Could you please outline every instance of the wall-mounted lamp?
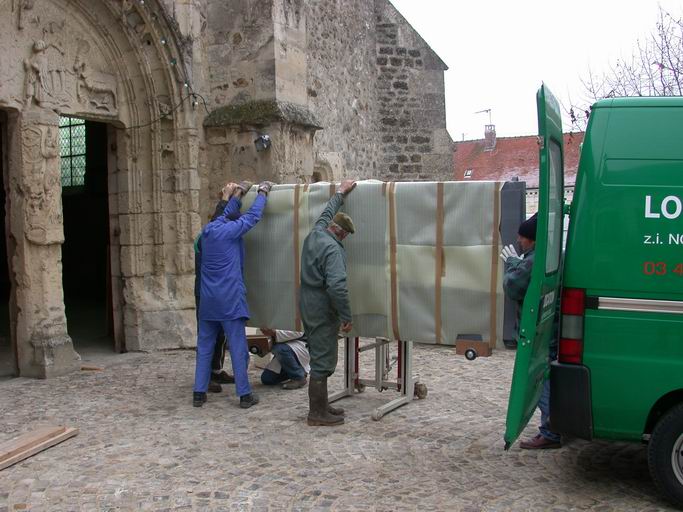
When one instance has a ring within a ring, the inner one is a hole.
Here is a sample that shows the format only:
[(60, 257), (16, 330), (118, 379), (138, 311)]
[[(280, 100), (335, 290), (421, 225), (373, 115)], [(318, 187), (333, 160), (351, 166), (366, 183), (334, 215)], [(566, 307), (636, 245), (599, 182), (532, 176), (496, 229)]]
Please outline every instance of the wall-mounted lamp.
[(271, 147), (271, 137), (267, 134), (261, 134), (254, 140), (254, 144), (257, 152), (264, 151)]

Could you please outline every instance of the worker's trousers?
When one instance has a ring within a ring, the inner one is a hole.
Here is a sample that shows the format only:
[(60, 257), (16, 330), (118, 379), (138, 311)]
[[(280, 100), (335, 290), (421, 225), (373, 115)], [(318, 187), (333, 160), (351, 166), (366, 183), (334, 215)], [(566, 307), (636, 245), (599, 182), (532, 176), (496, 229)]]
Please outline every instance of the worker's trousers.
[(246, 319), (218, 321), (199, 320), (194, 392), (207, 392), (211, 370), (211, 362), (218, 333), (222, 329), (226, 336), (231, 358), (236, 387), (236, 393), (239, 397), (252, 393), (248, 378), (249, 355), (245, 329)]
[[(215, 373), (220, 373), (223, 368), (224, 364), (226, 345), (226, 339), (221, 327), (217, 336), (214, 352), (211, 364), (212, 371)], [(199, 326), (199, 312), (200, 296), (195, 294), (196, 318), (198, 328)]]
[(315, 288), (302, 285), (300, 296), (300, 310), (304, 328), (307, 339), (310, 357), (311, 377), (315, 379), (321, 379), (331, 376), (336, 369), (338, 357), (338, 335), (341, 323), (336, 312), (332, 307), (330, 298), (324, 288)]

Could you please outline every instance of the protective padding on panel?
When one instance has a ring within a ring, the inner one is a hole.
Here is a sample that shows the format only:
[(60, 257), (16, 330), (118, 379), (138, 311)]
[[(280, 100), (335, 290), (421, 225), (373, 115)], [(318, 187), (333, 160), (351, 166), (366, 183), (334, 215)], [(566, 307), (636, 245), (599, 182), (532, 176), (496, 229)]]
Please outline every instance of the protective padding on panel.
[[(269, 194), (268, 201), (261, 220), (253, 229), (244, 236), (245, 256), (244, 275), (247, 288), (247, 299), (251, 315), (250, 325), (261, 327), (291, 325), (296, 315), (295, 302), (295, 291), (293, 219), (294, 188), (282, 188)], [(248, 208), (252, 198), (255, 194), (250, 193), (245, 198), (243, 209)]]
[(445, 266), (447, 270), (442, 280), (443, 289), (442, 302), (442, 343), (453, 345), (458, 334), (480, 334), (484, 340), (488, 340), (490, 333), (490, 323), (491, 319), (490, 306), (491, 267), (481, 262), (491, 262), (491, 246), (473, 246), (469, 247), (444, 247)]
[[(446, 184), (444, 191), (444, 246), (468, 246), (491, 245), (491, 237), (493, 230), (493, 201), (494, 193), (500, 194), (501, 185), (496, 182), (470, 182), (466, 187), (450, 186)], [(500, 219), (496, 219), (497, 224)]]
[(454, 290), (458, 293), (464, 293), (472, 291), (488, 293), (490, 288), (491, 270), (489, 265), (482, 265), (482, 262), (491, 262), (491, 246), (466, 246), (458, 247), (444, 247), (445, 266), (447, 270), (442, 278), (442, 284), (444, 293)]
[[(387, 262), (387, 225), (386, 194), (383, 190), (383, 184), (379, 182), (360, 182), (345, 202), (344, 209), (354, 221), (355, 233), (347, 237), (344, 244), (346, 250), (350, 298), (353, 309), (364, 315), (378, 315), (386, 317), (387, 313), (386, 299), (389, 283), (385, 270)], [(359, 330), (363, 328), (362, 318), (355, 327)]]
[(398, 245), (397, 251), (399, 282), (399, 307), (400, 333), (403, 338), (422, 341), (434, 340), (435, 336), (434, 320), (435, 302), (434, 284), (435, 248), (428, 246), (420, 246)]
[[(348, 284), (354, 320), (354, 335), (393, 338), (396, 326), (401, 338), (430, 343), (454, 344), (457, 334), (480, 334), (485, 341), (491, 334), (493, 324), (497, 335), (502, 332), (502, 306), (501, 265), (493, 266), (494, 247), (500, 245), (496, 228), (501, 220), (494, 215), (502, 184), (494, 182), (400, 183), (359, 182), (357, 187), (346, 199), (342, 210), (351, 215), (357, 231), (343, 241), (347, 256)], [(262, 221), (245, 237), (245, 277), (251, 314), (250, 325), (289, 329), (296, 329), (297, 307), (296, 298), (297, 262), (305, 238), (313, 227), (335, 189), (329, 182), (307, 185), (279, 185), (272, 188)], [(438, 216), (437, 195), (443, 189), (442, 269), (437, 271)], [(395, 261), (391, 252), (390, 204), (394, 204)], [(252, 204), (256, 194), (255, 186), (243, 200), (243, 212)], [(395, 262), (395, 286), (392, 291), (391, 260)], [(391, 309), (395, 303), (398, 320), (394, 326)], [(440, 323), (440, 337), (436, 337), (436, 327)], [(440, 317), (435, 311), (440, 302)], [(294, 252), (297, 240), (299, 253)]]
[(403, 245), (434, 246), (436, 242), (436, 230), (435, 226), (436, 210), (436, 183), (396, 183), (396, 225), (397, 243)]
[(351, 303), (355, 314), (356, 309), (361, 314), (382, 315), (386, 315), (386, 277), (383, 272), (383, 267), (372, 266), (365, 264), (355, 264), (349, 269), (347, 279)]

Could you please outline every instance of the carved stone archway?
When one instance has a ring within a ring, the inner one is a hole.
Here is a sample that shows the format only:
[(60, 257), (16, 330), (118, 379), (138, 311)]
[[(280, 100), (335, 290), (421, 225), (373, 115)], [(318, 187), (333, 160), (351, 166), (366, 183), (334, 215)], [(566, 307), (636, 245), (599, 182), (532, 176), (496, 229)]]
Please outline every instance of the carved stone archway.
[(67, 331), (62, 287), (61, 250), (63, 239), (58, 129), (59, 114), (110, 123), (109, 184), (110, 235), (115, 304), (115, 336), (121, 348), (139, 350), (187, 346), (194, 343), (193, 262), (192, 233), (199, 230), (197, 161), (198, 147), (196, 124), (188, 93), (192, 87), (190, 54), (159, 0), (19, 0), (0, 3), (0, 67), (6, 75), (0, 83), (0, 109), (8, 111), (9, 173), (7, 196), (9, 205), (9, 233), (14, 251), (10, 263), (16, 313), (11, 316), (21, 376), (48, 377), (69, 372), (80, 366)]

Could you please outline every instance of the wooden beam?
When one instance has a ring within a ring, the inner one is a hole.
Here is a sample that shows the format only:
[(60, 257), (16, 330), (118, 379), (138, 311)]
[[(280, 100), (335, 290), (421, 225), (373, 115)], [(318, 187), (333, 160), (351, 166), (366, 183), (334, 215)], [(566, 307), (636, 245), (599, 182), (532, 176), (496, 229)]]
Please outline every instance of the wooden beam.
[(31, 456), (74, 436), (78, 434), (78, 429), (69, 427), (58, 426), (56, 427), (42, 427), (28, 433), (19, 436), (7, 442), (0, 444), (0, 470), (4, 469)]
[(81, 365), (81, 371), (103, 371), (104, 369), (103, 367), (91, 365)]

